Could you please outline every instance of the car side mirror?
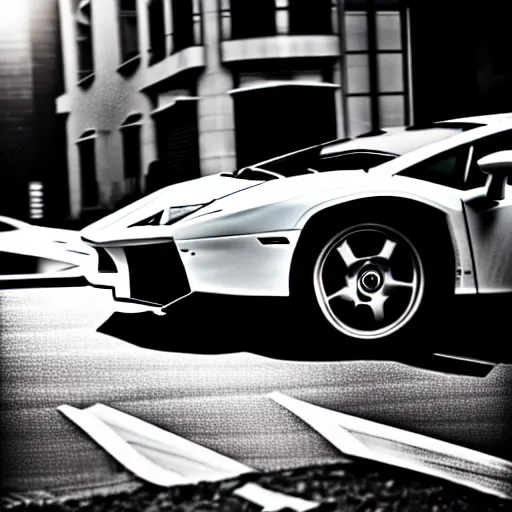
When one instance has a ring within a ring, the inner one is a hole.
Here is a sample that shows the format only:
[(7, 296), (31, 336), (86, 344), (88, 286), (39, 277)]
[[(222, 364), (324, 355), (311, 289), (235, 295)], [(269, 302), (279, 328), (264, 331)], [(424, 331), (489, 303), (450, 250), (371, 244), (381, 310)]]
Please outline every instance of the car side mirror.
[(505, 192), (507, 181), (512, 175), (512, 151), (499, 151), (483, 157), (477, 161), (477, 163), (482, 172), (488, 175), (486, 196), (492, 200), (503, 200), (505, 197)]

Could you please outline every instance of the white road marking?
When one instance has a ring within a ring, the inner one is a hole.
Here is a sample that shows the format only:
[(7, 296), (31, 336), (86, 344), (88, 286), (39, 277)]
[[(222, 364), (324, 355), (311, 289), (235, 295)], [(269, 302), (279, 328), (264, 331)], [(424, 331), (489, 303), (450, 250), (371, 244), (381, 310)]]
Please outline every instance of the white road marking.
[[(77, 425), (113, 457), (127, 469), (138, 477), (155, 485), (167, 487), (196, 484), (202, 481), (214, 482), (238, 477), (244, 474), (259, 472), (252, 468), (191, 441), (127, 414), (102, 404), (97, 404), (91, 407), (81, 410), (68, 405), (59, 406), (58, 410)], [(262, 507), (265, 512), (273, 512), (286, 508), (302, 512), (315, 509), (320, 504), (281, 493), (268, 490), (251, 483), (236, 490), (235, 494)]]
[(270, 398), (290, 411), (307, 423), (343, 453), (408, 469), (444, 479), (505, 499), (512, 499), (512, 462), (429, 437), (327, 409), (290, 397), (278, 392), (269, 394)]

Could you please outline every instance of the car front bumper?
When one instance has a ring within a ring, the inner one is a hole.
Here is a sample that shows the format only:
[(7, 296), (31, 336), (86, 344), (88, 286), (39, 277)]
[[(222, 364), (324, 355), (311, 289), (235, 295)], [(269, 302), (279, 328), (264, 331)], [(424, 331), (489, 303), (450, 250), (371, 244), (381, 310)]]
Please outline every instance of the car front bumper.
[[(257, 234), (184, 240), (165, 240), (152, 243), (148, 241), (130, 245), (95, 247), (95, 253), (85, 271), (85, 277), (92, 286), (112, 289), (115, 300), (133, 302), (153, 307), (166, 305), (193, 292), (223, 295), (285, 297), (289, 295), (289, 278), (292, 259), (300, 234), (298, 230), (259, 233)], [(105, 255), (114, 263), (108, 268), (104, 267)]]
[(284, 297), (289, 295), (289, 278), (292, 258), (301, 231), (292, 231), (270, 232), (257, 234), (176, 241), (192, 291), (196, 292), (248, 296), (265, 296)]

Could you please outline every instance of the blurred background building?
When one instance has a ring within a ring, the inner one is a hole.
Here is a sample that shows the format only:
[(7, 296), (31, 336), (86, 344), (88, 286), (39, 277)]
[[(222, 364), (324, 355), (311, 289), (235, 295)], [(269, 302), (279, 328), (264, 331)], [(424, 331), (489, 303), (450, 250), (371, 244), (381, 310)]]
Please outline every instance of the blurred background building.
[(54, 222), (68, 215), (67, 160), (63, 150), (65, 126), (61, 124), (55, 113), (55, 98), (63, 92), (59, 21), (58, 0), (0, 0), (0, 214), (29, 220)]
[[(273, 156), (335, 138), (351, 137), (387, 126), (418, 123), (465, 115), (511, 111), (512, 68), (508, 55), (506, 15), (498, 0), (489, 0), (484, 9), (474, 10), (461, 0), (16, 0), (10, 21), (2, 17), (0, 41), (2, 170), (0, 188), (8, 175), (7, 196), (14, 198), (19, 218), (28, 217), (42, 185), (45, 197), (42, 223), (68, 217), (88, 222), (159, 187), (197, 177), (238, 168)], [(11, 194), (11, 181), (17, 184), (16, 194)]]
[[(346, 1), (344, 17), (336, 0), (164, 0), (60, 0), (66, 93), (57, 100), (57, 114), (67, 118), (68, 155), (72, 216), (77, 216), (111, 208), (124, 198), (135, 197), (148, 187), (166, 185), (214, 173), (231, 170), (277, 155), (336, 138), (366, 132), (381, 125), (399, 125), (410, 121), (411, 107), (407, 12), (401, 1), (378, 2), (371, 6), (359, 1)], [(345, 69), (339, 67), (344, 45), (347, 53)], [(344, 38), (341, 42), (338, 29), (342, 19)]]

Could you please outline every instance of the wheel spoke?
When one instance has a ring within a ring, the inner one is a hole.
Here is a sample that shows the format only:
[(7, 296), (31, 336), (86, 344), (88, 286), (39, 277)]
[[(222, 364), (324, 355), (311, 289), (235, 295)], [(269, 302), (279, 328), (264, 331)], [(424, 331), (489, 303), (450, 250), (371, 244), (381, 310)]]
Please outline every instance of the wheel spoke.
[(336, 298), (340, 298), (343, 300), (350, 302), (355, 302), (355, 297), (354, 299), (351, 289), (346, 286), (344, 287), (338, 291), (327, 297), (328, 302)]
[(345, 240), (342, 245), (337, 248), (337, 250), (344, 262), (348, 269), (353, 265), (360, 260), (360, 259), (355, 256), (350, 246), (346, 240)]
[(384, 319), (384, 304), (387, 298), (388, 297), (382, 296), (374, 296), (368, 304), (372, 310), (375, 322), (380, 324)]
[(414, 282), (407, 282), (394, 280), (393, 278), (388, 278), (385, 283), (385, 293), (390, 294), (403, 290), (412, 290), (414, 286)]
[(381, 251), (378, 256), (379, 257), (384, 259), (387, 260), (391, 259), (393, 253), (395, 249), (397, 244), (393, 241), (388, 239), (385, 242), (383, 247)]

